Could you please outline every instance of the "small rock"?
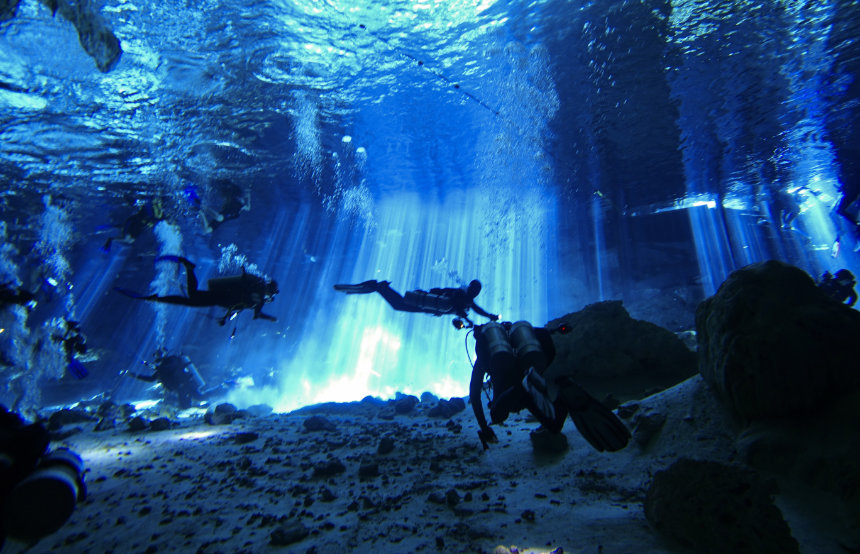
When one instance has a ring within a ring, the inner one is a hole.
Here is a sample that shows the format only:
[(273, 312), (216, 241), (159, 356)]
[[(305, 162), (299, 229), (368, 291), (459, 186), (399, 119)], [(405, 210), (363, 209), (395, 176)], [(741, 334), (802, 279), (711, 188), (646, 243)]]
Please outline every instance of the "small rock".
[(447, 504), (452, 507), (456, 506), (460, 502), (461, 498), (455, 489), (452, 488), (447, 491), (445, 495), (445, 499)]
[(378, 448), (378, 453), (384, 455), (389, 453), (393, 451), (395, 443), (393, 439), (389, 437), (385, 437), (380, 440)]
[(554, 433), (544, 428), (540, 428), (531, 432), (529, 436), (533, 446), (533, 449), (537, 452), (549, 454), (558, 454), (566, 452), (569, 447), (567, 437), (562, 433)]
[(331, 502), (337, 499), (337, 497), (331, 490), (324, 486), (320, 491), (319, 495), (321, 502)]
[(235, 434), (232, 438), (235, 443), (240, 444), (246, 444), (254, 441), (259, 438), (259, 434), (255, 432), (240, 432)]
[(94, 428), (95, 431), (100, 431), (114, 429), (116, 428), (116, 420), (111, 417), (103, 417), (99, 421)]
[(270, 537), (270, 544), (274, 546), (287, 546), (302, 540), (308, 536), (310, 532), (301, 522), (288, 522), (283, 524), (273, 531)]
[(168, 418), (164, 417), (160, 417), (150, 422), (150, 429), (154, 431), (160, 431), (169, 430), (172, 426), (172, 422)]
[(62, 409), (50, 415), (48, 422), (48, 430), (56, 430), (65, 425), (75, 423), (95, 421), (98, 418), (81, 409)]
[(445, 496), (441, 493), (437, 491), (428, 494), (427, 501), (436, 504), (445, 504), (446, 500)]
[(404, 415), (410, 413), (419, 402), (418, 398), (412, 395), (404, 396), (399, 398), (394, 401), (394, 410), (396, 414)]
[(420, 401), (423, 403), (431, 403), (436, 402), (439, 400), (437, 396), (433, 394), (428, 391), (424, 391), (420, 396)]
[(128, 426), (128, 430), (133, 432), (137, 432), (142, 431), (148, 428), (149, 424), (145, 418), (138, 416), (136, 416), (129, 421)]
[(465, 401), (461, 398), (456, 397), (448, 400), (441, 399), (428, 413), (428, 416), (435, 417), (449, 418), (464, 410), (466, 406)]
[(336, 459), (332, 459), (318, 464), (314, 467), (313, 474), (313, 478), (326, 478), (345, 472), (346, 468), (340, 460)]
[(664, 413), (658, 412), (652, 412), (640, 414), (635, 418), (635, 426), (633, 432), (633, 438), (641, 448), (645, 448), (658, 433), (666, 421), (667, 417)]
[(336, 431), (337, 429), (336, 425), (325, 417), (317, 415), (315, 415), (303, 421), (303, 425), (306, 432), (327, 431)]
[(204, 419), (209, 425), (224, 425), (232, 423), (237, 416), (237, 409), (234, 405), (227, 403), (223, 403), (212, 408), (205, 414)]

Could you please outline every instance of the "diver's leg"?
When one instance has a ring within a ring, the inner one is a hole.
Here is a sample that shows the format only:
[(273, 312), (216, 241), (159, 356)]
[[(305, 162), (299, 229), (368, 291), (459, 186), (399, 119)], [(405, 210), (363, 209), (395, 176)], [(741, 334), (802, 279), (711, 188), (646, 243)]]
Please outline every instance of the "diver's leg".
[(404, 297), (390, 287), (390, 282), (386, 281), (383, 281), (378, 283), (376, 290), (390, 305), (393, 308), (398, 311), (411, 312), (426, 312), (426, 311), (407, 302)]
[(198, 291), (198, 282), (195, 274), (194, 273), (195, 264), (183, 256), (168, 255), (156, 257), (156, 262), (163, 261), (170, 261), (183, 264), (185, 266), (187, 277), (187, 293), (190, 298)]
[(378, 281), (374, 280), (369, 280), (358, 284), (335, 284), (333, 289), (348, 294), (365, 294), (375, 292), (377, 291)]

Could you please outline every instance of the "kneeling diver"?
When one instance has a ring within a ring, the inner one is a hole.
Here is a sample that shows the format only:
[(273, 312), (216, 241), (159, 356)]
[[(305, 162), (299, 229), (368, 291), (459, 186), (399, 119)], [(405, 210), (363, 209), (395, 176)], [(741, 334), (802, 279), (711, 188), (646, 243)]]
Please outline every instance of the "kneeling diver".
[(470, 401), (480, 428), (478, 434), (484, 448), (491, 442), (497, 442), (497, 437), (487, 422), (481, 401), (481, 393), (484, 383), (484, 376), (489, 374), (493, 397), (489, 404), (492, 424), (504, 423), (510, 413), (528, 409), (546, 429), (554, 433), (560, 432), (568, 415), (584, 438), (597, 450), (614, 452), (625, 447), (632, 435), (614, 413), (594, 398), (567, 376), (560, 377), (553, 383), (546, 383), (542, 375), (555, 358), (556, 351), (552, 338), (553, 332), (565, 333), (570, 330), (565, 324), (553, 330), (532, 327), (526, 320), (514, 323), (506, 322), (501, 323), (491, 322), (474, 328), (476, 343), (476, 359), (470, 381)]
[(355, 285), (345, 284), (338, 284), (334, 285), (335, 290), (351, 294), (364, 294), (378, 292), (396, 311), (428, 313), (437, 316), (450, 314), (455, 315), (471, 324), (468, 315), (468, 310), (472, 309), (477, 313), (494, 321), (498, 320), (499, 316), (488, 312), (477, 305), (474, 300), (481, 290), (482, 286), (479, 280), (472, 280), (467, 287), (455, 288), (433, 288), (429, 291), (419, 290), (408, 291), (402, 296), (390, 287), (390, 281), (382, 281), (370, 280)]
[(210, 307), (219, 306), (227, 309), (225, 315), (218, 319), (219, 325), (224, 325), (229, 318), (245, 309), (254, 309), (254, 319), (261, 318), (276, 322), (276, 317), (262, 313), (263, 304), (274, 301), (274, 297), (279, 291), (276, 282), (245, 272), (244, 267), (241, 275), (207, 280), (208, 290), (199, 290), (197, 279), (194, 272), (195, 265), (188, 259), (178, 256), (163, 256), (156, 258), (156, 262), (164, 260), (184, 264), (187, 276), (187, 296), (171, 295), (166, 296), (144, 295), (116, 286), (115, 291), (135, 299), (194, 307)]

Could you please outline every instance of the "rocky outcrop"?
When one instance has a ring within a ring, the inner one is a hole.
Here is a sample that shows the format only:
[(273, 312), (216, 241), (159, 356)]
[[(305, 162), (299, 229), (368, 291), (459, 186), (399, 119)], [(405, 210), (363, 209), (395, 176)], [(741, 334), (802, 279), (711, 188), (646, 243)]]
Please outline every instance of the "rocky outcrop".
[(555, 360), (547, 371), (548, 381), (559, 375), (569, 375), (593, 395), (610, 405), (632, 399), (639, 399), (674, 385), (694, 375), (696, 371), (696, 357), (673, 332), (648, 322), (632, 319), (620, 301), (606, 301), (587, 306), (582, 310), (552, 321), (546, 325), (551, 329), (563, 323), (572, 328), (568, 334), (552, 334), (557, 353)]
[(840, 395), (855, 390), (860, 382), (856, 361), (860, 355), (860, 313), (829, 299), (804, 270), (776, 261), (769, 261), (748, 266), (731, 274), (714, 295), (699, 305), (696, 316), (698, 344), (699, 370), (706, 381), (721, 397), (737, 420), (745, 423), (756, 419), (818, 412)]
[(704, 461), (682, 458), (667, 469), (657, 473), (647, 492), (643, 507), (647, 518), (659, 531), (703, 554), (732, 552), (738, 554), (782, 554), (799, 553), (799, 548), (779, 510), (773, 503), (771, 496), (776, 490), (759, 478), (756, 473), (748, 469), (712, 461)]

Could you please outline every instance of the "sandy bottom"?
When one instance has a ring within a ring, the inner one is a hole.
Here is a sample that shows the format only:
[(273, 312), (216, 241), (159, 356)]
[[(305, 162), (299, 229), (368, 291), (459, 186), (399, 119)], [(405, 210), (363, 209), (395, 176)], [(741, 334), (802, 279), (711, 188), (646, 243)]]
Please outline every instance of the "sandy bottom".
[[(179, 420), (172, 429), (162, 431), (92, 430), (92, 424), (66, 426), (62, 430), (81, 429), (51, 446), (67, 445), (85, 459), (88, 495), (61, 530), (31, 546), (9, 540), (5, 552), (185, 552), (226, 553), (257, 552), (492, 552), (499, 544), (522, 552), (631, 553), (689, 552), (681, 546), (667, 542), (646, 522), (641, 505), (652, 475), (682, 456), (730, 462), (735, 457), (733, 436), (722, 413), (697, 377), (669, 390), (639, 402), (638, 413), (661, 412), (668, 416), (664, 426), (645, 448), (634, 439), (622, 452), (597, 453), (581, 438), (569, 420), (564, 430), (570, 448), (562, 454), (535, 454), (529, 435), (539, 424), (521, 415), (496, 428), (500, 441), (484, 452), (476, 435), (477, 425), (469, 408), (449, 419), (430, 418), (423, 403), (406, 415), (395, 415), (391, 408), (358, 403), (319, 406), (292, 413), (240, 418), (228, 425), (208, 425), (200, 416)], [(836, 541), (823, 536), (800, 515), (785, 513), (804, 552), (841, 552)], [(306, 431), (305, 421), (318, 414), (334, 424), (335, 430)], [(394, 449), (382, 455), (378, 448), (387, 437)]]

